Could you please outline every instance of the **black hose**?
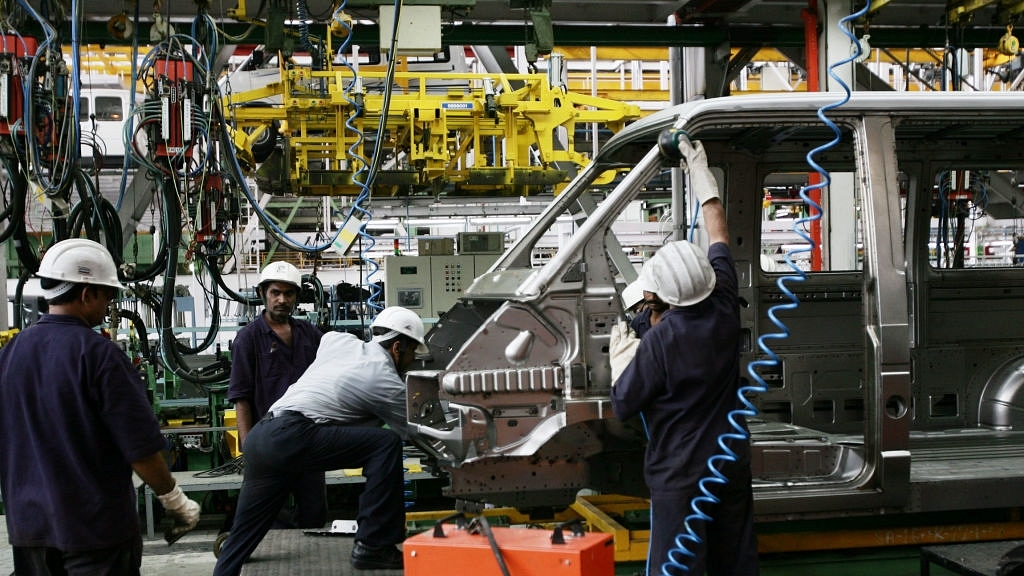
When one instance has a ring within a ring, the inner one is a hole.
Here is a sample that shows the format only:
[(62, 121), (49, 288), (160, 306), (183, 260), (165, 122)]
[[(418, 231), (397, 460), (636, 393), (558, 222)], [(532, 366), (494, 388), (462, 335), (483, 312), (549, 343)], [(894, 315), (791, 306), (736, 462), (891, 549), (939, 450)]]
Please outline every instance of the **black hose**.
[(165, 270), (159, 331), (163, 363), (165, 368), (181, 379), (194, 383), (208, 390), (207, 385), (220, 384), (227, 378), (230, 371), (230, 366), (222, 366), (207, 374), (200, 374), (188, 367), (182, 357), (173, 329), (174, 293), (177, 274), (177, 260), (181, 239), (181, 217), (180, 206), (175, 195), (174, 187), (165, 178), (159, 181), (159, 187), (165, 205), (164, 216), (164, 226), (167, 239), (167, 262)]
[(479, 516), (471, 520), (467, 529), (471, 533), (475, 532), (474, 528), (479, 529), (487, 539), (493, 554), (497, 562), (503, 576), (510, 576), (509, 570), (504, 560), (502, 553), (490, 528), (489, 524), (484, 516)]
[[(86, 237), (105, 244), (118, 266), (123, 263), (122, 249), (123, 245), (120, 221), (116, 210), (110, 202), (94, 192), (82, 195), (80, 202), (73, 208), (69, 217), (69, 231), (70, 237), (80, 237), (84, 231)], [(91, 180), (85, 178), (89, 188), (93, 186)]]
[(330, 326), (330, 318), (327, 312), (327, 296), (322, 281), (314, 274), (303, 275), (302, 280), (303, 284), (310, 284), (312, 287), (314, 308), (318, 315), (317, 327), (324, 331), (328, 330)]
[(13, 230), (12, 235), (15, 249), (20, 263), (29, 274), (34, 274), (39, 268), (39, 258), (30, 241), (27, 231), (25, 221), (26, 207), (28, 190), (27, 181), (21, 171), (8, 172), (14, 189), (14, 210), (11, 223)]
[(244, 296), (227, 286), (220, 271), (219, 267), (216, 263), (217, 256), (213, 255), (207, 256), (208, 262), (206, 265), (209, 271), (211, 276), (219, 288), (224, 291), (227, 296), (234, 301), (247, 305), (252, 306), (258, 305), (262, 303), (261, 299), (258, 295), (253, 297)]
[(24, 291), (24, 287), (28, 279), (32, 275), (27, 270), (23, 270), (20, 274), (16, 285), (13, 303), (13, 325), (20, 330), (25, 328), (23, 315)]
[[(220, 298), (218, 290), (213, 289), (212, 294), (213, 300), (211, 304), (212, 314), (211, 320), (204, 340), (195, 348), (175, 342), (180, 351), (186, 354), (197, 354), (209, 348), (214, 342), (220, 328), (221, 313), (219, 308)], [(205, 260), (200, 259), (196, 261), (202, 262), (204, 266), (208, 265)]]
[(137, 312), (127, 309), (122, 308), (118, 310), (118, 315), (129, 319), (139, 336), (140, 344), (140, 352), (144, 358), (148, 358), (150, 354), (150, 350), (147, 335), (146, 327), (142, 318)]
[[(4, 188), (3, 194), (6, 201), (3, 209), (0, 213), (0, 222), (7, 221), (7, 226), (0, 230), (0, 244), (6, 242), (14, 232), (15, 210), (14, 194), (19, 193), (14, 183), (13, 169), (12, 169), (7, 156), (0, 156), (0, 163), (2, 163), (5, 173), (9, 175), (7, 184)], [(11, 199), (6, 198), (8, 189), (11, 193)]]

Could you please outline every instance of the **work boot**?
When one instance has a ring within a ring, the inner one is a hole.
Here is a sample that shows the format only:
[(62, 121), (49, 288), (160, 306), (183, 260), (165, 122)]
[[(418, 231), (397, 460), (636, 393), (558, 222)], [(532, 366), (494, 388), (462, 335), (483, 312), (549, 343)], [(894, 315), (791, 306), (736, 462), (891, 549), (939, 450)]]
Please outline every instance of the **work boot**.
[(375, 569), (388, 569), (401, 570), (403, 567), (403, 552), (393, 545), (380, 548), (371, 548), (357, 541), (351, 554), (351, 563), (354, 568), (366, 570)]

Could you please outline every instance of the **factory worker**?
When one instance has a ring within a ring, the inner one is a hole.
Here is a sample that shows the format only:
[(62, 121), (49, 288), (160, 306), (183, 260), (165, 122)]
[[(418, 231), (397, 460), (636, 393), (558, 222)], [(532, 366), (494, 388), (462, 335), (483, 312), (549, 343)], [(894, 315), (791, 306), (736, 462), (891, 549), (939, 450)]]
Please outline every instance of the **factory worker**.
[[(613, 383), (611, 398), (614, 414), (622, 421), (642, 414), (649, 432), (644, 471), (651, 498), (651, 527), (647, 574), (757, 575), (758, 571), (757, 546), (754, 532), (749, 440), (726, 440), (736, 457), (734, 461), (716, 460), (716, 466), (729, 482), (712, 486), (719, 503), (700, 505), (712, 521), (691, 521), (690, 526), (700, 538), (700, 544), (681, 538), (692, 557), (677, 547), (676, 537), (688, 533), (683, 520), (692, 513), (690, 500), (699, 495), (698, 481), (709, 474), (708, 458), (721, 452), (717, 442), (720, 434), (737, 433), (727, 418), (731, 411), (743, 407), (737, 395), (739, 384), (740, 324), (737, 277), (729, 246), (729, 234), (715, 176), (709, 170), (703, 146), (681, 138), (678, 142), (680, 154), (686, 161), (692, 192), (699, 198), (710, 246), (706, 251), (685, 240), (667, 243), (644, 266), (637, 281), (643, 291), (666, 304), (660, 320), (638, 343), (621, 329), (613, 332), (609, 352), (613, 361), (618, 357), (621, 373)], [(623, 349), (635, 348), (633, 360), (623, 363)], [(746, 432), (746, 422), (739, 416), (738, 423)]]
[(133, 471), (155, 492), (174, 526), (164, 535), (170, 543), (197, 525), (201, 506), (184, 495), (169, 472), (163, 451), (167, 445), (147, 396), (143, 380), (122, 349), (93, 329), (102, 323), (120, 288), (116, 265), (105, 247), (88, 239), (68, 239), (55, 244), (44, 253), (37, 275), (49, 308), (48, 313), (0, 349), (0, 485), (16, 575), (99, 574), (139, 575), (143, 548)]
[[(319, 329), (308, 321), (292, 317), (302, 288), (302, 273), (289, 262), (279, 261), (267, 264), (259, 275), (258, 293), (266, 307), (261, 314), (238, 332), (231, 346), (232, 364), (227, 399), (235, 404), (239, 446), (244, 453), (244, 444), (250, 430), (266, 413), (270, 406), (282, 396), (286, 389), (296, 381), (314, 360), (322, 335)], [(295, 510), (285, 510), (278, 523), (278, 527), (321, 528), (327, 521), (327, 511), (325, 477), (323, 471), (311, 471), (296, 482), (292, 490)]]
[[(629, 327), (637, 338), (642, 338), (645, 332), (658, 323), (662, 314), (670, 307), (654, 293), (644, 291), (639, 282), (634, 281), (624, 289), (622, 295), (626, 311), (632, 311), (633, 315), (629, 322)], [(631, 303), (627, 306), (626, 301)]]
[(625, 367), (632, 360), (640, 338), (652, 325), (652, 311), (645, 299), (645, 293), (638, 282), (634, 281), (624, 288), (621, 295), (624, 310), (627, 316), (628, 323), (622, 322), (612, 326), (611, 342), (616, 346), (610, 349), (610, 361), (612, 381), (617, 380)]
[(635, 281), (625, 286), (621, 293), (621, 298), (624, 311), (630, 316), (635, 317), (642, 310), (642, 306), (644, 301), (643, 292), (639, 285)]
[(399, 307), (387, 307), (371, 322), (372, 340), (367, 343), (350, 334), (337, 332), (324, 334), (314, 362), (269, 410), (268, 415), (253, 427), (246, 444), (244, 477), (232, 530), (224, 545), (214, 572), (215, 576), (234, 576), (263, 539), (295, 478), (305, 471), (362, 468), (367, 483), (359, 499), (358, 526), (350, 562), (357, 569), (402, 569), (402, 554), (396, 545), (404, 540), (405, 530), (403, 487), (402, 439), (407, 438), (406, 389), (402, 375), (415, 359), (417, 351), (425, 353), (423, 321), (412, 311)]

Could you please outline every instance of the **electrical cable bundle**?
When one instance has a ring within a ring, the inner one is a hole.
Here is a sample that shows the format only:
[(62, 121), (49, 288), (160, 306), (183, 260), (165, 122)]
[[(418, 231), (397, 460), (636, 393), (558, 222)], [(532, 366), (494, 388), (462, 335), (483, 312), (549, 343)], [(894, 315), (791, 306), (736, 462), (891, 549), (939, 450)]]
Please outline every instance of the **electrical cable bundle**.
[[(970, 170), (940, 172), (937, 192), (939, 213), (937, 217), (935, 264), (936, 268), (963, 268), (963, 258), (966, 242), (973, 233), (973, 224), (984, 215), (989, 200), (987, 186), (981, 172)], [(969, 233), (965, 226), (969, 219), (972, 228)], [(951, 241), (949, 234), (951, 228), (954, 233)], [(961, 185), (957, 178), (964, 180)]]
[[(42, 27), (45, 37), (38, 47), (21, 86), (23, 93), (23, 124), (29, 173), (34, 175), (33, 179), (47, 196), (56, 197), (66, 192), (72, 180), (72, 170), (77, 164), (79, 140), (77, 76), (73, 81), (73, 109), (75, 116), (71, 118), (62, 113), (67, 102), (66, 82), (68, 77), (60, 72), (64, 64), (60, 56), (57, 31), (47, 19), (39, 15), (27, 1), (19, 0), (19, 5)], [(73, 5), (72, 41), (76, 42), (77, 24), (78, 0), (74, 0)], [(40, 139), (51, 153), (44, 155), (40, 145)], [(47, 76), (47, 82), (38, 85), (37, 78)], [(41, 63), (46, 69), (40, 69)]]

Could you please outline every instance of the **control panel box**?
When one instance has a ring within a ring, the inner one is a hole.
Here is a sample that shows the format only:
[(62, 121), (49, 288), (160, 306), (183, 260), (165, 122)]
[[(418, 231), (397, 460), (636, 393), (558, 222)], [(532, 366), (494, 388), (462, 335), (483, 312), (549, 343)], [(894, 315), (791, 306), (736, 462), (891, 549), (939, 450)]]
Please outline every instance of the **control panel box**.
[(503, 254), (505, 247), (505, 236), (503, 232), (462, 232), (458, 234), (458, 250), (459, 254)]
[(390, 306), (397, 305), (410, 309), (423, 317), (432, 317), (433, 309), (430, 296), (431, 284), (430, 257), (414, 256), (387, 256), (385, 260), (385, 296), (386, 304)]
[(477, 276), (485, 272), (499, 258), (498, 254), (387, 256), (384, 260), (385, 290), (385, 301), (387, 305), (403, 306), (417, 313), (423, 318), (436, 318), (454, 306)]

